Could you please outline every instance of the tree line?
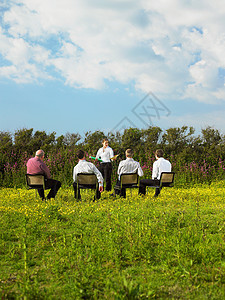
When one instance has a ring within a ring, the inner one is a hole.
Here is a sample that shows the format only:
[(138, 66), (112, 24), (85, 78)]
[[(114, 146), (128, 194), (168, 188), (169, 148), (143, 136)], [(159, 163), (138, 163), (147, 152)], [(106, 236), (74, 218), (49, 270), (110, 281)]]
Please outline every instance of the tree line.
[[(69, 177), (72, 165), (77, 164), (76, 151), (81, 148), (89, 155), (95, 156), (98, 149), (101, 147), (103, 138), (107, 137), (110, 145), (113, 149), (115, 154), (120, 154), (119, 159), (115, 164), (118, 165), (119, 160), (124, 159), (124, 153), (127, 148), (132, 148), (134, 152), (134, 159), (139, 161), (146, 169), (148, 174), (151, 170), (151, 165), (154, 159), (154, 153), (157, 148), (163, 149), (166, 157), (172, 162), (174, 170), (178, 171), (188, 164), (194, 163), (200, 165), (207, 164), (211, 166), (217, 165), (225, 160), (225, 135), (218, 130), (209, 126), (201, 130), (200, 134), (196, 135), (193, 127), (184, 126), (180, 127), (175, 127), (163, 130), (159, 127), (152, 126), (146, 129), (129, 128), (121, 132), (114, 133), (110, 132), (106, 134), (102, 131), (87, 131), (82, 139), (80, 133), (67, 133), (64, 135), (56, 136), (56, 132), (48, 133), (45, 131), (36, 131), (32, 128), (29, 129), (25, 128), (17, 130), (13, 133), (4, 131), (0, 131), (0, 185), (7, 185), (10, 181), (10, 176), (17, 175), (19, 171), (24, 172), (27, 159), (34, 155), (36, 149), (43, 149), (51, 166), (56, 177), (64, 176), (67, 171)], [(69, 160), (68, 170), (66, 171), (66, 160)]]

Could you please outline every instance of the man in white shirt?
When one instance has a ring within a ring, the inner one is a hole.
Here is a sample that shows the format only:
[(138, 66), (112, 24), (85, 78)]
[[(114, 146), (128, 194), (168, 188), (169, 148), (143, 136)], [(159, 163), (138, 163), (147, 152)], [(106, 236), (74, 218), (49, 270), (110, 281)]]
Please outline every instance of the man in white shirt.
[(75, 199), (78, 191), (78, 198), (81, 199), (80, 190), (77, 191), (77, 174), (82, 173), (86, 173), (95, 174), (97, 178), (99, 184), (99, 188), (97, 192), (96, 198), (99, 199), (100, 199), (101, 194), (100, 194), (103, 190), (103, 178), (101, 173), (100, 172), (93, 163), (85, 161), (85, 154), (83, 150), (79, 150), (77, 153), (77, 156), (79, 160), (78, 164), (74, 167), (73, 174), (73, 178), (74, 182), (73, 183), (74, 193)]
[(99, 170), (101, 173), (106, 182), (106, 191), (111, 191), (111, 184), (112, 166), (111, 159), (114, 155), (112, 148), (109, 147), (109, 144), (107, 139), (104, 139), (102, 143), (103, 147), (102, 147), (98, 150), (96, 155), (96, 159), (100, 159), (103, 161), (100, 163)]
[(126, 196), (126, 189), (124, 188), (121, 189), (120, 186), (120, 176), (121, 174), (132, 173), (138, 173), (139, 176), (143, 176), (143, 171), (139, 163), (132, 158), (133, 156), (133, 151), (130, 149), (125, 150), (126, 160), (121, 161), (119, 164), (117, 172), (118, 174), (118, 180), (114, 188), (115, 194), (116, 195), (120, 195), (120, 196), (125, 198)]
[[(171, 163), (167, 160), (163, 158), (163, 150), (159, 149), (157, 149), (155, 153), (156, 160), (153, 165), (152, 178), (153, 179), (144, 179), (140, 180), (139, 189), (139, 194), (146, 194), (146, 186), (155, 186), (159, 185), (161, 173), (164, 172), (171, 172)], [(160, 193), (160, 189), (158, 188), (156, 188), (154, 197), (157, 197)]]

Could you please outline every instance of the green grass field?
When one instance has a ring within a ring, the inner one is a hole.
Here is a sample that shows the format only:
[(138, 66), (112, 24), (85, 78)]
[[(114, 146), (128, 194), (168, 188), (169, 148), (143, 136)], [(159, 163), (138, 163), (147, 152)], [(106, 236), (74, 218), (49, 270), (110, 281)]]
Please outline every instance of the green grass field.
[(72, 189), (61, 189), (55, 201), (43, 202), (35, 198), (35, 192), (24, 189), (0, 189), (0, 291), (1, 299), (225, 299), (225, 182), (218, 182), (210, 185), (196, 186), (188, 189), (168, 188), (163, 189), (159, 198), (152, 198), (154, 191), (150, 188), (146, 197), (137, 196), (137, 191), (128, 192), (127, 199), (111, 198), (107, 192), (103, 192), (102, 199), (93, 203), (91, 191), (84, 191), (81, 203), (74, 201)]

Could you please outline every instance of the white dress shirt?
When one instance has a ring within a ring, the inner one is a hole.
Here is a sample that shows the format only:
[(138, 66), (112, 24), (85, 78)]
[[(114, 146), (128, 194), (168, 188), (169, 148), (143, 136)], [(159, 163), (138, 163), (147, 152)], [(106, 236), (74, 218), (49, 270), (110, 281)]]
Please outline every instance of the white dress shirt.
[(97, 181), (98, 179), (99, 186), (103, 186), (103, 178), (101, 173), (100, 172), (93, 163), (89, 162), (88, 162), (85, 160), (79, 160), (78, 164), (74, 167), (73, 172), (73, 179), (75, 183), (77, 180), (77, 174), (80, 173), (86, 173), (95, 174), (97, 177)]
[(114, 155), (112, 148), (111, 149), (108, 145), (105, 149), (103, 147), (98, 150), (97, 153), (96, 158), (100, 158), (102, 161), (106, 163), (107, 162), (111, 162), (110, 157), (111, 159)]
[(119, 164), (117, 172), (119, 176), (119, 180), (120, 179), (120, 175), (126, 173), (135, 173), (137, 172), (139, 176), (143, 176), (143, 171), (139, 163), (132, 158), (126, 158), (126, 160), (121, 161)]
[(154, 178), (160, 179), (161, 173), (164, 172), (171, 172), (171, 163), (167, 160), (161, 157), (157, 159), (153, 164), (152, 179), (156, 179)]

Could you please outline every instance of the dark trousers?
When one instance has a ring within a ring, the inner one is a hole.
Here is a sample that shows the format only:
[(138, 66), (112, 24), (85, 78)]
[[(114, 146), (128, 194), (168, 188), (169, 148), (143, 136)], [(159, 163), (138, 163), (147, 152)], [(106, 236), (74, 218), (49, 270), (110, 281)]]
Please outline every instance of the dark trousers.
[(112, 186), (111, 185), (111, 178), (112, 170), (112, 166), (111, 162), (107, 163), (100, 163), (100, 166), (98, 168), (102, 175), (106, 183), (106, 191), (111, 191)]
[[(146, 192), (146, 186), (155, 186), (159, 185), (160, 181), (157, 179), (142, 179), (141, 181), (140, 179), (139, 186), (139, 194), (144, 194), (145, 196)], [(155, 195), (153, 196), (157, 197), (160, 193), (160, 188), (156, 188), (155, 191)]]
[(126, 198), (126, 188), (123, 187), (122, 189), (121, 186), (120, 180), (117, 180), (117, 182), (115, 186), (114, 187), (115, 195), (118, 195), (124, 198)]
[[(55, 198), (56, 195), (58, 191), (61, 186), (61, 182), (53, 179), (45, 179), (45, 189), (50, 189), (50, 191), (47, 196), (47, 199), (54, 198)], [(45, 198), (44, 196), (44, 192), (43, 187), (42, 189), (38, 189), (39, 196), (43, 199)]]
[[(77, 192), (77, 183), (75, 182), (73, 182), (74, 194), (75, 200), (76, 198), (81, 199), (80, 188), (79, 188)], [(96, 185), (81, 185), (85, 188), (95, 189), (96, 187)], [(101, 195), (101, 194), (98, 188), (97, 188), (95, 197), (97, 198), (95, 199), (100, 199)]]

